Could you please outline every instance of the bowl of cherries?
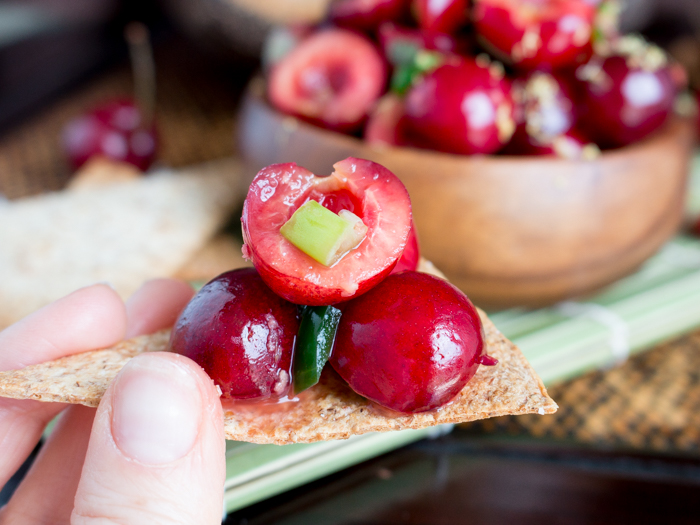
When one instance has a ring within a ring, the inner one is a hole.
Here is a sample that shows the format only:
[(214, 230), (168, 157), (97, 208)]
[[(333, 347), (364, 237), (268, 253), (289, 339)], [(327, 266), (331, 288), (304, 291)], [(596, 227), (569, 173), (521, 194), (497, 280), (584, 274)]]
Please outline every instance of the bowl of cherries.
[(674, 113), (675, 101), (684, 87), (684, 72), (662, 50), (637, 35), (622, 35), (615, 29), (615, 0), (452, 0), (338, 0), (330, 5), (327, 19), (322, 25), (285, 27), (271, 33), (263, 58), (263, 74), (252, 81), (243, 100), (238, 133), (240, 150), (252, 173), (269, 164), (292, 161), (315, 172), (328, 172), (334, 160), (349, 156), (370, 159), (397, 173), (409, 192), (423, 253), (476, 302), (486, 306), (540, 305), (593, 291), (634, 270), (676, 232), (681, 223), (689, 157), (694, 139), (692, 122)]

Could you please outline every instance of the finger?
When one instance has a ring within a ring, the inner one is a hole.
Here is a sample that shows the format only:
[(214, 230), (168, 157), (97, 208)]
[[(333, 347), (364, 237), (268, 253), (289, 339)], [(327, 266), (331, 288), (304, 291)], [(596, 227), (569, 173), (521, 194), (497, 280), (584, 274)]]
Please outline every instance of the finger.
[(178, 355), (165, 353), (141, 354), (128, 362), (109, 388), (98, 408), (71, 519), (73, 524), (119, 523), (220, 524), (225, 473), (223, 425), (223, 415), (218, 393), (209, 377), (193, 361)]
[(78, 485), (94, 417), (96, 409), (74, 404), (63, 412), (47, 441), (42, 447), (30, 470), (3, 511), (2, 520), (3, 525), (68, 523), (73, 507), (75, 493)]
[[(9, 524), (16, 518), (18, 523), (65, 523), (69, 521), (90, 435), (95, 409), (75, 405), (65, 411), (23, 481), (5, 510), (5, 518)], [(145, 283), (125, 304), (128, 321), (127, 338), (153, 332), (171, 326), (193, 294), (193, 289), (186, 283), (172, 279), (156, 279)]]
[[(126, 328), (126, 314), (124, 304), (115, 291), (105, 285), (96, 285), (79, 290), (38, 311), (0, 333), (0, 370), (10, 370), (72, 354), (97, 348), (110, 346), (123, 339)], [(33, 449), (38, 441), (45, 426), (65, 405), (57, 403), (44, 403), (36, 401), (0, 399), (0, 486), (4, 485)]]
[(172, 279), (155, 279), (146, 282), (126, 303), (128, 320), (127, 337), (150, 333), (173, 326), (183, 308), (195, 293), (191, 286), (183, 281)]

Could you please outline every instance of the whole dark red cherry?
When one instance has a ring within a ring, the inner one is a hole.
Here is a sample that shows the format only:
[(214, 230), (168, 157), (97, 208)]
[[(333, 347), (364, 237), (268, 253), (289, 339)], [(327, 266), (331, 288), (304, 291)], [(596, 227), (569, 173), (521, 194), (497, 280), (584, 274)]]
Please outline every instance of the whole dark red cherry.
[(222, 391), (222, 399), (233, 400), (261, 400), (276, 399), (288, 393), (291, 382), (291, 364), (295, 340), (300, 324), (297, 306), (276, 295), (265, 285), (255, 269), (245, 268), (224, 273), (206, 284), (189, 303), (178, 319), (171, 335), (170, 350), (191, 358), (202, 367)]
[(420, 27), (429, 30), (442, 32), (452, 34), (468, 23), (468, 0), (413, 0), (412, 9)]
[(584, 63), (592, 54), (591, 36), (595, 15), (595, 8), (589, 0), (475, 0), (472, 10), (472, 18), (478, 39), (485, 47), (499, 58), (514, 65), (519, 68), (528, 69), (544, 66), (557, 68)]
[(401, 120), (400, 127), (408, 142), (417, 146), (456, 154), (492, 153), (498, 150), (509, 141), (515, 128), (513, 103), (509, 82), (504, 78), (502, 67), (496, 64), (465, 57), (448, 56), (444, 64), (421, 78), (408, 92), (405, 99), (404, 115)]
[(446, 404), (457, 395), (476, 372), (484, 351), (482, 328), (478, 313), (469, 300), (462, 292), (444, 280), (422, 273), (406, 271), (388, 277), (369, 292), (347, 303), (340, 321), (333, 352), (330, 361), (333, 367), (355, 392), (389, 409), (406, 413), (426, 411)]
[(517, 128), (506, 150), (510, 154), (542, 154), (551, 153), (551, 145), (556, 138), (565, 134), (575, 126), (577, 119), (577, 103), (573, 91), (568, 82), (558, 75), (541, 71), (535, 71), (521, 78), (516, 79), (513, 84), (513, 96), (516, 106), (516, 114)]
[(384, 22), (391, 21), (398, 22), (408, 18), (410, 0), (334, 0), (329, 7), (329, 19), (336, 26), (363, 31), (374, 31)]
[(583, 130), (599, 145), (604, 148), (611, 148), (623, 146), (641, 139), (662, 126), (671, 113), (676, 94), (676, 87), (665, 53), (659, 48), (638, 43), (639, 47), (630, 52), (619, 53), (606, 58), (595, 58), (577, 70), (577, 75), (583, 82), (583, 95), (581, 114)]
[(118, 99), (103, 104), (86, 114), (70, 121), (64, 128), (62, 134), (63, 147), (72, 166), (77, 169), (93, 156), (103, 156), (113, 160), (129, 163), (144, 171), (151, 165), (156, 155), (157, 137), (154, 125), (144, 126), (141, 112), (133, 100), (125, 99)]

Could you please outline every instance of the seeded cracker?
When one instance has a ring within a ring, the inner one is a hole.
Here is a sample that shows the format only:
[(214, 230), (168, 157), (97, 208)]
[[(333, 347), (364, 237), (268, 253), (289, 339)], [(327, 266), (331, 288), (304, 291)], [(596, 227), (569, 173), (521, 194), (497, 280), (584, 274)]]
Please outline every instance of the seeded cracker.
[[(444, 423), (459, 423), (496, 416), (534, 413), (549, 414), (556, 412), (557, 405), (548, 395), (542, 382), (517, 347), (503, 336), (480, 310), (485, 332), (487, 353), (500, 361), (493, 367), (480, 366), (475, 376), (449, 405), (423, 413), (390, 417), (372, 409), (367, 400), (354, 393), (330, 367), (326, 367), (320, 382), (305, 393), (300, 401), (286, 405), (285, 409), (265, 413), (227, 410), (225, 414), (225, 431), (227, 439), (266, 444), (302, 443), (335, 439), (345, 439), (353, 435), (370, 432), (421, 428)], [(164, 331), (151, 335), (134, 338), (107, 349), (83, 353), (15, 371), (0, 372), (0, 396), (22, 399), (63, 402), (96, 406), (112, 380), (128, 359), (144, 351), (163, 351), (167, 348), (169, 332)], [(421, 270), (439, 274), (429, 263), (421, 262)]]

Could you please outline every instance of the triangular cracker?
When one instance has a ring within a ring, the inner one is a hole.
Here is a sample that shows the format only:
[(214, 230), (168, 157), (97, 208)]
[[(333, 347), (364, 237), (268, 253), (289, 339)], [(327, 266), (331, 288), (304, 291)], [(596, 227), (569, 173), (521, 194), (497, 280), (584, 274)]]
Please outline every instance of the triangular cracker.
[[(534, 413), (549, 414), (556, 411), (557, 405), (547, 394), (545, 387), (518, 348), (505, 338), (483, 314), (488, 354), (498, 359), (499, 363), (492, 367), (481, 366), (475, 376), (452, 403), (439, 409), (412, 415), (391, 417), (373, 409), (367, 400), (354, 393), (331, 369), (325, 370), (321, 382), (306, 393), (300, 401), (265, 413), (225, 410), (225, 431), (227, 439), (260, 443), (288, 444), (347, 438), (352, 435), (370, 432), (419, 428), (445, 423), (457, 423), (497, 416)], [(112, 379), (130, 358), (144, 351), (165, 351), (170, 332), (164, 331), (148, 336), (142, 336), (121, 343), (112, 348), (69, 356), (51, 362), (30, 366), (18, 371), (0, 372), (0, 396), (21, 399), (61, 402), (97, 406)]]

